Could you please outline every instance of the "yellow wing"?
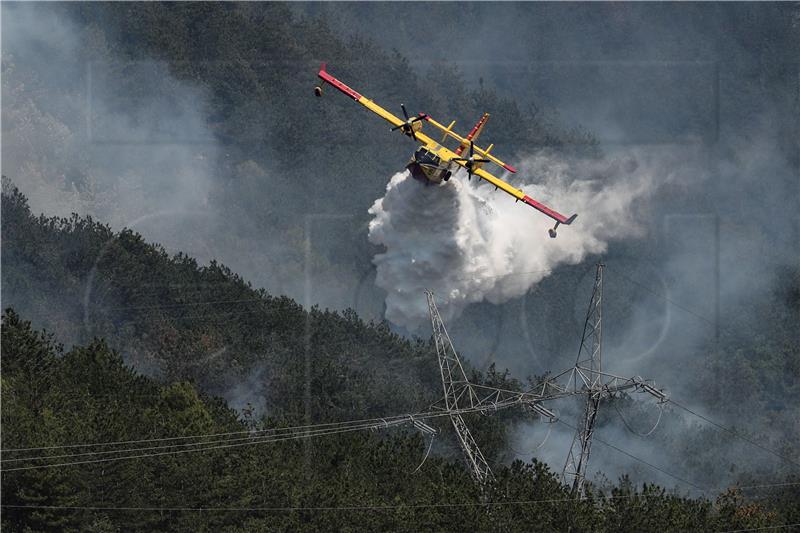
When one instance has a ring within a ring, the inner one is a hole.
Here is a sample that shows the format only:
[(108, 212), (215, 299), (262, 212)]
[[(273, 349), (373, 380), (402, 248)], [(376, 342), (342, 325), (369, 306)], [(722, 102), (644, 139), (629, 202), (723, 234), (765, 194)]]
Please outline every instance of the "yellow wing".
[[(456, 160), (460, 156), (453, 151), (441, 145), (419, 130), (423, 119), (458, 141), (460, 145), (469, 145), (470, 141), (453, 132), (450, 127), (446, 127), (426, 115), (421, 115), (412, 119), (403, 120), (362, 95), (328, 73), (323, 63), (318, 75), (324, 82), (329, 84), (345, 94), (390, 123), (396, 129), (404, 125), (413, 128), (413, 132), (403, 130), (407, 135), (412, 136), (441, 158), (443, 163), (451, 164), (455, 163), (467, 169), (466, 161)], [(550, 236), (555, 237), (555, 230), (559, 224), (569, 225), (578, 215), (573, 215), (569, 218), (561, 214), (528, 196), (522, 191), (475, 165), (472, 169), (472, 174), (477, 176), (514, 197), (518, 201), (522, 201), (538, 210), (556, 221), (556, 226), (550, 230)], [(489, 154), (489, 150), (485, 150), (473, 145), (473, 151), (511, 172), (516, 172), (515, 169)], [(322, 96), (322, 86), (317, 86), (314, 91), (318, 96)]]
[[(477, 176), (499, 189), (514, 197), (517, 201), (521, 201), (526, 204), (536, 209), (556, 221), (556, 228), (561, 224), (568, 225), (572, 223), (577, 216), (577, 214), (568, 217), (539, 202), (525, 194), (523, 191), (512, 186), (503, 180), (482, 169), (478, 168), (472, 171), (472, 174)], [(463, 167), (467, 168), (466, 163), (461, 161), (453, 161)], [(555, 236), (555, 227), (551, 232), (551, 236)], [(439, 152), (440, 156), (444, 158), (443, 154)], [(446, 148), (445, 152), (450, 152)]]
[[(322, 79), (324, 83), (327, 83), (342, 92), (396, 127), (405, 124), (406, 122), (359, 93), (331, 75), (326, 70), (326, 65), (323, 63), (317, 77)], [(322, 96), (322, 86), (317, 86), (314, 91), (318, 96)]]

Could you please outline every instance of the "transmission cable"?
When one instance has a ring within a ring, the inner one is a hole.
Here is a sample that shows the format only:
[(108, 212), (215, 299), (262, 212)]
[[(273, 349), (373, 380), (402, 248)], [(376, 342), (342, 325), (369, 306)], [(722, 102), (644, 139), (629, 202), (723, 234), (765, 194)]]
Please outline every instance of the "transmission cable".
[(123, 460), (136, 459), (205, 451), (269, 443), (328, 435), (338, 434), (364, 430), (373, 428), (372, 424), (339, 429), (328, 429), (304, 432), (300, 434), (256, 439), (251, 439), (247, 442), (240, 442), (188, 449), (174, 450), (152, 453), (93, 459), (60, 463), (55, 463), (2, 469), (6, 472), (62, 467), (109, 462)]
[(615, 402), (611, 402), (614, 408), (628, 431), (640, 437), (647, 437), (651, 435), (656, 429), (661, 421), (664, 409), (663, 408), (663, 404), (659, 404), (659, 412), (657, 420), (651, 430), (645, 433), (640, 433), (633, 429), (628, 423), (617, 406)]
[(676, 406), (701, 419), (721, 430), (726, 432), (742, 440), (795, 466), (800, 466), (800, 463), (798, 463), (792, 459), (782, 454), (764, 446), (734, 430), (720, 424), (692, 410), (686, 406), (679, 403), (673, 399), (669, 399), (668, 401)]
[[(483, 407), (462, 409), (455, 411), (438, 411), (422, 413), (411, 415), (403, 415), (392, 418), (371, 419), (357, 424), (347, 423), (319, 424), (326, 427), (305, 426), (299, 428), (290, 428), (296, 433), (263, 436), (252, 438), (242, 438), (219, 441), (169, 445), (149, 448), (138, 448), (71, 454), (57, 457), (70, 457), (119, 453), (133, 453), (133, 455), (100, 458), (66, 462), (23, 466), (25, 467), (4, 468), (5, 472), (79, 465), (168, 455), (172, 455), (284, 441), (345, 433), (370, 429), (374, 430), (391, 427), (407, 421), (411, 422), (415, 419), (424, 419), (450, 416), (454, 413), (480, 412), (491, 408)], [(157, 451), (153, 453), (135, 454), (139, 451), (175, 448), (179, 446), (195, 446), (195, 448), (163, 451)], [(21, 459), (9, 459), (4, 461), (31, 460), (46, 460), (57, 456), (44, 456)]]
[[(156, 442), (214, 437), (261, 433), (271, 431), (276, 431), (299, 430), (309, 428), (314, 428), (347, 424), (354, 424), (366, 422), (382, 422), (393, 421), (407, 417), (410, 415), (393, 415), (395, 416), (367, 419), (361, 419), (339, 422), (335, 422), (312, 424), (300, 426), (293, 426), (281, 428), (272, 428), (254, 431), (248, 430), (218, 433), (197, 434), (193, 435), (143, 439), (121, 441), (75, 444), (23, 448), (3, 449), (2, 452), (37, 451), (41, 450), (107, 446), (114, 446), (128, 444), (134, 444), (152, 442)], [(429, 412), (414, 416), (424, 416), (429, 414)]]
[(717, 533), (740, 533), (756, 531), (760, 531), (781, 529), (800, 526), (800, 523), (794, 523), (790, 524), (786, 524), (770, 526), (763, 526), (759, 527), (742, 529), (718, 531)]
[(430, 437), (430, 442), (424, 457), (423, 457), (422, 461), (410, 474), (416, 474), (422, 467), (425, 463), (429, 456), (432, 449), (433, 444), (435, 437), (434, 433)]
[[(594, 434), (592, 438), (624, 455), (625, 455), (662, 473), (672, 478), (703, 492), (709, 491), (689, 481), (684, 479), (638, 457), (622, 449), (599, 438)], [(560, 419), (557, 421), (576, 431), (579, 431), (576, 427)]]

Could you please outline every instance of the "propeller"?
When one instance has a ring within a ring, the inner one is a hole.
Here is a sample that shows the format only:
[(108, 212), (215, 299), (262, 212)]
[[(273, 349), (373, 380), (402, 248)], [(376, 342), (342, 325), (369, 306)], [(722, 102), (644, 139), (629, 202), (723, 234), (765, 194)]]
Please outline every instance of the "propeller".
[(470, 140), (469, 158), (465, 158), (461, 157), (451, 159), (451, 161), (460, 161), (464, 162), (464, 165), (468, 172), (468, 180), (472, 178), (474, 165), (477, 163), (485, 163), (490, 162), (490, 160), (481, 158), (474, 158), (474, 143)]
[(401, 130), (405, 134), (410, 134), (412, 138), (416, 141), (417, 140), (413, 126), (413, 123), (426, 119), (429, 115), (422, 113), (418, 117), (410, 118), (404, 105), (405, 104), (401, 104), (401, 107), (406, 120), (403, 124), (391, 128), (391, 131)]

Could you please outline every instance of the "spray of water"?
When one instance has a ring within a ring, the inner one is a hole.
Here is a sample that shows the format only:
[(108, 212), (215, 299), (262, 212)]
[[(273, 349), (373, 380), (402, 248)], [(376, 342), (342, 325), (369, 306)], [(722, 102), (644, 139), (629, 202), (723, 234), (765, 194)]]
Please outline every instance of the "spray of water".
[(377, 200), (370, 209), (369, 240), (385, 249), (372, 259), (377, 267), (377, 284), (386, 291), (386, 319), (414, 331), (424, 323), (427, 313), (421, 293), (426, 288), (434, 289), (442, 303), (444, 318), (457, 316), (468, 304), (485, 300), (496, 304), (521, 295), (562, 264), (578, 264), (589, 254), (604, 253), (610, 240), (640, 235), (643, 231), (640, 223), (648, 200), (660, 183), (671, 178), (671, 172), (661, 172), (665, 166), (660, 161), (658, 173), (644, 154), (588, 160), (567, 160), (551, 154), (542, 153), (528, 158), (523, 164), (519, 175), (536, 177), (536, 183), (510, 178), (511, 183), (554, 208), (580, 214), (570, 227), (562, 227), (557, 239), (548, 239), (547, 232), (553, 221), (488, 185), (458, 174), (447, 183), (432, 185), (415, 180), (406, 172), (395, 174), (388, 183), (385, 196)]

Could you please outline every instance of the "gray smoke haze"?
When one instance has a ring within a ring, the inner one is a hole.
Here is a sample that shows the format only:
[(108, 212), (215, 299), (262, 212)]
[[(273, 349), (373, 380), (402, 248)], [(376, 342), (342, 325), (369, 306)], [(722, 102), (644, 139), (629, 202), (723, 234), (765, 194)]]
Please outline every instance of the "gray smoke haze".
[[(608, 252), (610, 242), (654, 244), (657, 268), (639, 263), (638, 257), (610, 261), (606, 275), (606, 370), (625, 376), (643, 375), (655, 379), (677, 399), (704, 413), (718, 412), (714, 407), (691, 401), (699, 384), (689, 375), (704, 344), (713, 338), (715, 303), (714, 281), (720, 276), (720, 301), (723, 309), (736, 306), (767, 290), (773, 277), (751, 276), (758, 269), (764, 270), (764, 256), (754, 254), (759, 242), (742, 237), (740, 224), (723, 224), (719, 246), (722, 272), (716, 272), (716, 213), (666, 213), (658, 196), (707, 194), (720, 163), (701, 148), (646, 148), (618, 150), (617, 156), (600, 159), (569, 159), (554, 155), (531, 156), (524, 161), (520, 174), (542, 178), (538, 184), (511, 182), (550, 205), (574, 205), (589, 223), (563, 228), (555, 242), (547, 237), (548, 220), (520, 206), (502, 194), (458, 176), (441, 186), (427, 186), (402, 173), (395, 175), (387, 186), (387, 194), (371, 208), (370, 240), (386, 248), (373, 259), (377, 267), (376, 283), (387, 292), (386, 318), (413, 331), (426, 323), (427, 311), (419, 296), (425, 288), (436, 288), (445, 319), (456, 319), (467, 305), (485, 300), (497, 306), (524, 296), (563, 265), (575, 264)], [(767, 471), (774, 458), (713, 434), (673, 409), (650, 439), (632, 435), (606, 403), (597, 438), (613, 443), (625, 443), (624, 449), (651, 464), (669, 466), (672, 473), (714, 489), (736, 480), (742, 471)], [(519, 425), (512, 446), (516, 457), (527, 459), (533, 454), (560, 473), (574, 432), (562, 423), (551, 427)], [(683, 483), (650, 469), (598, 443), (594, 446), (589, 478), (598, 481), (627, 474), (635, 479), (684, 488)], [(726, 187), (744, 187), (755, 173), (788, 173), (775, 151), (759, 143), (744, 165), (722, 165)], [(559, 354), (539, 353), (527, 363), (512, 360), (526, 352), (513, 345), (499, 362), (516, 368), (517, 373), (539, 374), (564, 368), (573, 363), (577, 342)], [(683, 460), (700, 434), (716, 443), (704, 456), (702, 481), (691, 463)], [(658, 417), (658, 406), (645, 398), (637, 425), (644, 434)], [(576, 293), (576, 322), (581, 323), (590, 293), (584, 279)], [(581, 406), (567, 404), (561, 413), (565, 423), (579, 425)], [(457, 329), (453, 339), (474, 358), (469, 332)], [(772, 253), (784, 264), (792, 259), (790, 250)], [(772, 443), (781, 442), (781, 431), (764, 432)], [(646, 291), (634, 290), (644, 281)], [(743, 147), (739, 154), (749, 154), (751, 149)], [(633, 412), (623, 407), (624, 417)]]
[(226, 401), (230, 407), (240, 412), (249, 413), (253, 420), (260, 420), (267, 412), (265, 384), (267, 380), (266, 367), (261, 365), (249, 370), (246, 376), (241, 379), (229, 389), (221, 392), (221, 395)]
[[(579, 264), (589, 255), (606, 253), (609, 240), (642, 238), (646, 204), (660, 187), (680, 180), (688, 154), (661, 152), (655, 156), (643, 152), (599, 160), (572, 159), (552, 154), (540, 154), (523, 159), (519, 175), (536, 177), (536, 181), (506, 176), (511, 183), (540, 201), (559, 210), (579, 213), (579, 217), (570, 227), (563, 227), (557, 239), (551, 240), (546, 233), (552, 221), (487, 184), (468, 180), (462, 171), (449, 182), (431, 187), (412, 179), (408, 173), (395, 174), (387, 186), (387, 193), (371, 207), (370, 241), (387, 249), (373, 259), (377, 267), (377, 284), (386, 291), (386, 319), (414, 331), (427, 320), (427, 309), (419, 295), (428, 287), (437, 290), (445, 318), (455, 318), (469, 304), (484, 301), (500, 304), (521, 296), (560, 266)], [(693, 179), (700, 179), (692, 167)]]
[[(738, 427), (767, 447), (796, 451), (796, 446), (785, 447), (797, 430), (798, 398), (789, 388), (760, 382), (749, 366), (769, 352), (752, 351), (754, 324), (770, 327), (770, 308), (783, 309), (778, 276), (782, 269), (797, 266), (798, 252), (792, 229), (797, 220), (797, 172), (778, 146), (773, 131), (752, 127), (747, 138), (729, 139), (723, 148), (662, 166), (662, 173), (681, 167), (680, 175), (693, 179), (675, 181), (652, 197), (644, 224), (644, 238), (636, 251), (635, 238), (610, 246), (606, 254), (604, 369), (625, 376), (640, 375), (654, 379), (678, 401), (725, 424)], [(612, 407), (606, 403), (606, 420), (600, 423), (596, 437), (619, 446), (642, 459), (708, 489), (718, 489), (746, 475), (774, 476), (790, 468), (777, 458), (716, 430), (679, 410), (669, 409), (657, 431), (649, 439), (630, 434)], [(596, 481), (601, 474), (612, 480), (627, 472), (635, 480), (656, 482), (685, 489), (686, 485), (597, 443), (593, 447), (590, 474)], [(545, 446), (534, 453), (560, 472), (574, 431), (556, 424)], [(574, 360), (574, 351), (555, 356), (539, 353), (541, 366), (528, 370), (534, 374), (565, 367)], [(542, 427), (519, 429), (515, 448), (531, 454), (543, 437)], [(651, 413), (636, 424), (643, 433), (656, 418), (652, 400), (639, 408)], [(711, 372), (711, 355), (720, 341), (730, 351), (722, 355), (722, 366)], [(573, 425), (579, 424), (580, 410), (572, 409), (564, 419)], [(589, 302), (588, 286), (584, 285), (583, 302)], [(630, 416), (632, 410), (623, 408), (623, 415)], [(782, 350), (777, 345), (764, 350)]]
[[(763, 379), (753, 364), (788, 364), (797, 354), (772, 343), (768, 329), (785, 306), (779, 273), (800, 263), (800, 177), (798, 170), (800, 12), (795, 4), (662, 5), (650, 4), (475, 4), (446, 18), (453, 28), (474, 25), (470, 38), (453, 40), (447, 31), (431, 35), (412, 23), (384, 39), (428, 69), (434, 61), (452, 61), (473, 84), (485, 83), (516, 100), (559, 112), (568, 122), (580, 122), (597, 136), (608, 160), (628, 151), (636, 160), (649, 153), (653, 189), (635, 201), (635, 231), (596, 250), (586, 249), (583, 262), (606, 261), (605, 352), (609, 372), (650, 377), (689, 407), (764, 439), (763, 444), (779, 448), (797, 435), (798, 398), (791, 387)], [(496, 310), (485, 304), (463, 305), (465, 298), (446, 270), (440, 298), (456, 287), (450, 330), (457, 347), (479, 368), (492, 361), (521, 375), (555, 371), (573, 364), (593, 273), (590, 263), (571, 268), (564, 260), (554, 275), (540, 279), (518, 276), (532, 289)], [(599, 427), (597, 436), (706, 487), (726, 484), (746, 472), (774, 476), (787, 468), (778, 459), (728, 436), (720, 435), (677, 412), (667, 415), (651, 438), (638, 438), (627, 432), (610, 405), (610, 419)], [(378, 233), (388, 250), (376, 260), (389, 279), (405, 281), (390, 299), (398, 320), (411, 323), (419, 313), (400, 291), (405, 285), (418, 292), (415, 282), (389, 268), (390, 260), (410, 274), (432, 270), (408, 265), (413, 253), (398, 248), (399, 241)], [(546, 444), (534, 452), (547, 430), (539, 426), (520, 428), (515, 449), (544, 459), (560, 472), (573, 431), (556, 424)], [(634, 479), (683, 485), (596, 443), (589, 473), (634, 473)], [(405, 5), (382, 5), (360, 10), (360, 17), (393, 17), (403, 25)], [(441, 220), (449, 235), (413, 235), (417, 242), (453, 243), (458, 233), (446, 217)], [(480, 279), (481, 266), (471, 267), (461, 254), (434, 258)], [(573, 228), (562, 228), (558, 242), (595, 212), (575, 206), (580, 215)], [(325, 7), (347, 20), (351, 5)], [(497, 294), (475, 282), (478, 301)], [(768, 352), (785, 353), (785, 362), (769, 363)], [(567, 197), (554, 205), (559, 211), (573, 208)], [(380, 212), (382, 229), (390, 227), (392, 218)], [(579, 409), (565, 412), (572, 424), (578, 421)], [(716, 363), (713, 354), (719, 344), (727, 350)], [(378, 36), (368, 23), (360, 31)], [(529, 240), (539, 241), (536, 228)], [(649, 429), (646, 416), (639, 427)], [(611, 182), (626, 172), (613, 173)]]
[(119, 76), (120, 64), (115, 62), (103, 40), (90, 30), (80, 32), (71, 22), (40, 6), (13, 4), (3, 6), (3, 171), (28, 198), (33, 211), (58, 216), (89, 215), (118, 229), (130, 227), (174, 250), (182, 250), (208, 260), (208, 242), (199, 231), (185, 232), (188, 227), (215, 225), (217, 215), (207, 204), (219, 151), (204, 118), (205, 95), (202, 90), (174, 79), (163, 62), (130, 62), (124, 65), (138, 87), (125, 87)]
[[(125, 59), (117, 52), (107, 28), (73, 22), (60, 4), (6, 3), (2, 5), (2, 171), (28, 199), (33, 213), (51, 216), (88, 215), (117, 231), (128, 227), (172, 253), (183, 252), (203, 264), (217, 259), (257, 287), (263, 287), (273, 294), (285, 294), (305, 305), (340, 308), (357, 307), (366, 318), (380, 317), (381, 310), (372, 297), (370, 267), (356, 274), (317, 251), (332, 240), (331, 232), (358, 226), (346, 212), (338, 218), (317, 216), (313, 211), (289, 230), (277, 230), (268, 219), (274, 199), (263, 195), (275, 189), (284, 206), (295, 204), (297, 213), (308, 213), (307, 198), (280, 193), (284, 176), (254, 161), (256, 156), (218, 141), (209, 123), (209, 90), (175, 77), (166, 61)], [(258, 385), (258, 371), (254, 369), (228, 391), (216, 391), (239, 408), (251, 404), (260, 414), (264, 400)], [(158, 376), (163, 371), (139, 353), (125, 353), (127, 361), (143, 372)], [(93, 286), (92, 276), (87, 277), (84, 302), (101, 302), (103, 288)], [(18, 295), (20, 301), (4, 303), (24, 307), (24, 295)], [(240, 205), (230, 199), (245, 198), (250, 204)], [(209, 287), (185, 287), (187, 291), (201, 291)], [(214, 351), (197, 356), (214, 358)], [(155, 292), (157, 287), (142, 287)]]
[[(162, 61), (118, 62), (107, 46), (101, 32), (79, 28), (44, 5), (3, 4), (2, 109), (2, 170), (27, 197), (33, 213), (66, 217), (73, 213), (89, 215), (117, 230), (129, 227), (172, 252), (182, 251), (202, 262), (220, 258), (230, 251), (220, 248), (225, 220), (211, 199), (221, 151), (207, 124), (205, 106), (207, 95), (198, 87), (176, 80)], [(218, 391), (240, 409), (251, 403), (258, 413), (262, 412), (264, 400), (255, 384), (259, 376), (255, 370), (228, 391)], [(162, 376), (162, 368), (134, 349), (122, 351), (127, 361), (139, 371), (152, 376)], [(87, 301), (101, 301), (103, 288), (93, 286), (90, 275), (85, 290)], [(119, 76), (122, 70), (134, 83), (132, 87)], [(24, 296), (17, 295), (21, 301), (4, 303), (24, 306)], [(199, 357), (214, 357), (213, 352)], [(142, 286), (143, 291), (156, 289)]]
[[(305, 198), (283, 193), (283, 175), (254, 161), (254, 156), (219, 143), (209, 125), (209, 91), (173, 75), (166, 61), (121, 59), (109, 43), (105, 28), (78, 25), (52, 4), (3, 4), (2, 155), (3, 173), (27, 196), (33, 212), (52, 216), (89, 215), (117, 230), (128, 227), (171, 252), (184, 252), (204, 264), (213, 259), (222, 262), (254, 284), (276, 294), (286, 294), (305, 304), (341, 308), (357, 305), (373, 318), (380, 313), (370, 301), (356, 297), (363, 284), (363, 273), (353, 273), (317, 252), (331, 237), (319, 234), (322, 227), (351, 229), (353, 216), (343, 216), (341, 220), (319, 220), (312, 211), (303, 224), (280, 230), (270, 225), (269, 216), (275, 198), (262, 196), (273, 189), (283, 205), (295, 204), (297, 213), (309, 212)], [(312, 298), (305, 298), (306, 283), (311, 279)]]
[[(382, 24), (368, 24), (371, 11), (392, 10), (408, 32), (375, 35), (377, 42), (414, 58), (454, 62), (474, 86), (482, 81), (519, 101), (557, 110), (565, 119), (589, 126), (603, 143), (604, 159), (583, 161), (553, 152), (529, 155), (534, 147), (498, 142), (512, 162), (522, 160), (520, 187), (561, 211), (580, 213), (573, 226), (560, 228), (558, 240), (546, 238), (547, 219), (499, 193), (458, 176), (442, 187), (426, 187), (401, 173), (391, 178), (385, 196), (372, 207), (371, 239), (387, 248), (375, 258), (378, 285), (387, 291), (386, 318), (411, 330), (422, 323), (423, 288), (433, 288), (442, 301), (456, 347), (480, 369), (492, 361), (522, 377), (573, 365), (593, 272), (592, 263), (602, 255), (607, 264), (605, 350), (609, 372), (655, 378), (675, 398), (726, 423), (737, 423), (773, 442), (798, 433), (798, 396), (785, 395), (785, 384), (762, 385), (777, 392), (769, 399), (752, 391), (762, 383), (739, 361), (758, 361), (759, 354), (744, 350), (725, 355), (732, 382), (697, 382), (715, 342), (715, 308), (719, 301), (721, 338), (738, 334), (742, 324), (770, 324), (763, 305), (777, 288), (776, 271), (798, 263), (798, 114), (797, 23), (782, 13), (793, 6), (708, 4), (690, 7), (670, 4), (509, 4), (473, 4), (455, 13), (450, 5), (368, 4), (327, 6), (347, 22), (347, 31), (382, 32)], [(344, 221), (310, 217), (306, 226), (275, 236), (264, 220), (256, 222), (243, 211), (231, 211), (217, 198), (230, 186), (246, 193), (265, 180), (280, 184), (273, 171), (243, 157), (224, 170), (228, 156), (214, 140), (204, 118), (207, 95), (196, 86), (177, 80), (163, 63), (148, 61), (127, 65), (141, 81), (136, 92), (116, 79), (119, 63), (96, 29), (80, 30), (42, 5), (3, 4), (3, 170), (28, 197), (34, 210), (48, 214), (88, 213), (118, 229), (126, 225), (173, 251), (182, 250), (204, 262), (215, 257), (270, 292), (289, 294), (304, 303), (367, 309), (381, 316), (368, 264), (361, 277), (343, 276), (335, 262), (314, 255), (316, 244), (329, 238)], [(702, 466), (727, 481), (743, 471), (779, 471), (774, 459), (720, 436), (713, 448), (700, 440), (698, 428), (678, 415), (666, 417), (651, 439), (631, 437), (608, 405), (611, 418), (598, 429), (598, 436), (690, 479)], [(634, 471), (640, 479), (676, 483), (596, 443), (590, 467), (609, 476)], [(534, 453), (560, 471), (572, 433), (557, 424), (547, 442)], [(449, 30), (433, 34), (417, 23), (414, 9), (439, 9)], [(520, 428), (514, 446), (527, 459), (543, 438), (538, 426)], [(232, 389), (228, 398), (245, 406), (259, 379), (256, 375), (250, 385)], [(466, 39), (453, 39), (471, 20), (477, 30)], [(752, 21), (787, 20), (788, 24), (751, 27)], [(574, 424), (580, 410), (564, 408), (561, 415)], [(555, 273), (518, 274), (548, 268)], [(485, 134), (487, 142), (495, 134), (490, 123)], [(302, 199), (283, 198), (299, 208)], [(650, 416), (635, 427), (647, 429)]]

